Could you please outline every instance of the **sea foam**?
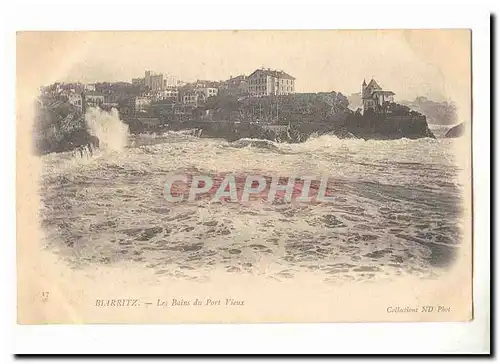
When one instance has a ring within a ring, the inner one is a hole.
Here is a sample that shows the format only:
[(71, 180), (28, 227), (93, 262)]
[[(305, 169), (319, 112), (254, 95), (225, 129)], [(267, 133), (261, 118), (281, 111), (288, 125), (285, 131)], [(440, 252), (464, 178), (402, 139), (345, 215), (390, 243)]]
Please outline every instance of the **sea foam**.
[(117, 110), (113, 109), (109, 112), (95, 108), (89, 108), (85, 115), (85, 121), (90, 133), (99, 139), (99, 149), (102, 151), (112, 151), (119, 152), (123, 150), (127, 144), (128, 140), (129, 130), (128, 125), (121, 121)]

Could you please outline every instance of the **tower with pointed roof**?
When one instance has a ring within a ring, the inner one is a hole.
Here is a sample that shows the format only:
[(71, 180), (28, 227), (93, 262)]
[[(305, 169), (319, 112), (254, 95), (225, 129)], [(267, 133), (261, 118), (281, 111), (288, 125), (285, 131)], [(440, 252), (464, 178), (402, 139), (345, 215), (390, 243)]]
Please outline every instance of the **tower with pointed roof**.
[(394, 102), (393, 96), (396, 95), (391, 91), (384, 91), (376, 81), (372, 78), (368, 84), (363, 80), (361, 97), (362, 95), (362, 107), (363, 115), (369, 108), (375, 111), (386, 102)]

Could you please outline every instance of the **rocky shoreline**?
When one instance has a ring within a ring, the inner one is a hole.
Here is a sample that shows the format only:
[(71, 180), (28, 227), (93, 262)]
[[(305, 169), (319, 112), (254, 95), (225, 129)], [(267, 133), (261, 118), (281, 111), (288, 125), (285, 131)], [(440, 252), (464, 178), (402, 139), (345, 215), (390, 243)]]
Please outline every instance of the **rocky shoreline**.
[(461, 123), (449, 129), (447, 133), (445, 134), (445, 138), (457, 138), (463, 136), (465, 133), (465, 124), (463, 123)]
[[(395, 103), (386, 103), (379, 113), (348, 110), (348, 102), (342, 94), (333, 92), (317, 94), (300, 94), (278, 97), (249, 98), (222, 104), (223, 98), (217, 103), (208, 104), (183, 119), (182, 115), (149, 114), (140, 116), (134, 115), (120, 114), (120, 119), (127, 125), (131, 134), (163, 133), (169, 131), (196, 130), (196, 136), (204, 138), (222, 138), (231, 142), (241, 139), (260, 139), (284, 143), (299, 143), (304, 142), (313, 135), (332, 135), (342, 139), (351, 138), (386, 140), (401, 139), (436, 138), (429, 127), (425, 116), (406, 107)], [(69, 151), (84, 146), (95, 147), (99, 145), (99, 140), (88, 131), (83, 115), (72, 106), (66, 103), (55, 108), (46, 108), (39, 111), (38, 129), (35, 130), (35, 150), (37, 154)]]
[(370, 122), (366, 122), (367, 126), (360, 125), (353, 122), (344, 124), (310, 123), (305, 122), (301, 123), (284, 125), (252, 123), (248, 122), (210, 121), (197, 121), (181, 123), (174, 123), (153, 127), (139, 127), (131, 128), (131, 132), (138, 134), (154, 133), (159, 134), (170, 131), (179, 131), (192, 130), (195, 135), (204, 138), (221, 138), (230, 142), (245, 138), (269, 140), (274, 142), (297, 143), (305, 142), (310, 136), (331, 135), (341, 139), (390, 140), (405, 138), (411, 139), (426, 138), (436, 138), (424, 119), (403, 120), (399, 119), (393, 120), (389, 123), (384, 125), (387, 120), (378, 120)]
[[(248, 123), (220, 122), (190, 122), (181, 124), (170, 124), (153, 127), (136, 127), (131, 130), (131, 135), (148, 134), (160, 134), (170, 131), (193, 131), (193, 135), (203, 138), (219, 138), (232, 142), (241, 139), (258, 139), (284, 143), (299, 143), (304, 142), (312, 136), (329, 135), (342, 139), (387, 140), (406, 138), (410, 139), (427, 138), (436, 138), (427, 126), (423, 124), (416, 128), (401, 129), (396, 127), (383, 129), (369, 128), (361, 128), (343, 125), (327, 125), (323, 124), (313, 125), (305, 123), (294, 125), (263, 125)], [(82, 146), (99, 147), (99, 140), (85, 129), (80, 129), (68, 133), (62, 140), (47, 140), (37, 143), (35, 148), (38, 154), (56, 153), (70, 151)]]

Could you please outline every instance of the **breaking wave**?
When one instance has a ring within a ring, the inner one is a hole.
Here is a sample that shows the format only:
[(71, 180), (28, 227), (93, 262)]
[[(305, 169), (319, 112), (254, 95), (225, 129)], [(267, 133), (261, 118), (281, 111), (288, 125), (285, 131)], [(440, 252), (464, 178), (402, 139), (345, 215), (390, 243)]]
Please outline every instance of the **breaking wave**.
[[(329, 135), (314, 137), (301, 144), (278, 143), (257, 139), (241, 139), (233, 143), (207, 138), (197, 138), (185, 133), (170, 132), (164, 135), (130, 137), (131, 146), (118, 153), (103, 153), (100, 159), (93, 158), (65, 168), (66, 153), (43, 156), (44, 172), (41, 188), (42, 209), (41, 220), (47, 245), (78, 267), (120, 263), (143, 266), (156, 276), (198, 280), (209, 279), (214, 269), (224, 269), (228, 274), (247, 273), (281, 280), (295, 277), (305, 271), (313, 272), (329, 282), (360, 281), (409, 274), (432, 278), (451, 263), (462, 240), (463, 219), (461, 209), (463, 192), (457, 177), (459, 172), (454, 141), (450, 139), (431, 139), (383, 141), (339, 138)], [(188, 175), (199, 174), (222, 176), (230, 173), (241, 177), (251, 174), (266, 176), (327, 176), (334, 203), (317, 204), (249, 203), (211, 203), (206, 198), (190, 203), (170, 204), (164, 198), (165, 177), (171, 173)], [(128, 140), (117, 114), (91, 111), (86, 118), (104, 148), (118, 150)]]
[(91, 135), (97, 137), (99, 141), (99, 149), (102, 151), (108, 151), (121, 152), (126, 146), (128, 142), (129, 129), (127, 124), (121, 121), (117, 110), (113, 109), (109, 112), (95, 108), (89, 108), (85, 115), (85, 121)]
[(275, 142), (267, 140), (261, 139), (243, 138), (238, 140), (231, 143), (230, 144), (231, 147), (238, 148), (252, 147), (255, 148), (266, 149), (278, 151), (279, 149), (278, 145)]

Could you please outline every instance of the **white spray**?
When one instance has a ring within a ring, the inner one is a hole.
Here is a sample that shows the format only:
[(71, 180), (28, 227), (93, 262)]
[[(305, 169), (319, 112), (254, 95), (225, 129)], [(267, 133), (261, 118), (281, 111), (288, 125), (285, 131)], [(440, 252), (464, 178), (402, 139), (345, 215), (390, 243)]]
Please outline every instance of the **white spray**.
[(121, 121), (117, 110), (113, 109), (109, 112), (95, 108), (89, 108), (85, 115), (85, 120), (90, 133), (99, 139), (99, 149), (103, 151), (122, 151), (127, 144), (129, 129), (127, 125)]

